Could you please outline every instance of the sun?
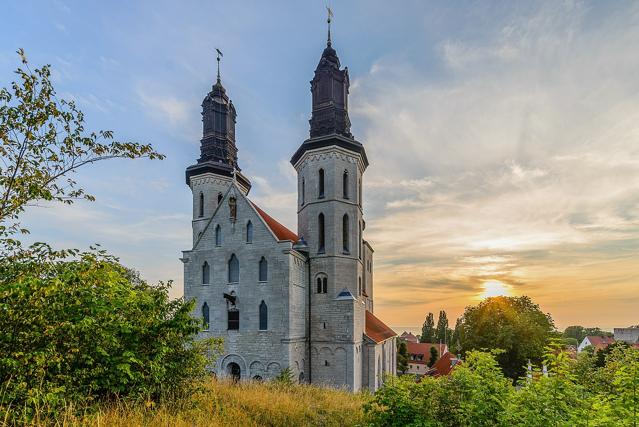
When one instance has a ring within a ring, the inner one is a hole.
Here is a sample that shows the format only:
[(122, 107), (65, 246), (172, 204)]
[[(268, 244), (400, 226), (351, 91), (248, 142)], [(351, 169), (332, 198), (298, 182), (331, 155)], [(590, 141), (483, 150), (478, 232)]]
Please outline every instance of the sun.
[(480, 299), (484, 299), (489, 297), (502, 296), (510, 296), (511, 292), (511, 286), (497, 280), (489, 280), (482, 283), (483, 291), (479, 296)]

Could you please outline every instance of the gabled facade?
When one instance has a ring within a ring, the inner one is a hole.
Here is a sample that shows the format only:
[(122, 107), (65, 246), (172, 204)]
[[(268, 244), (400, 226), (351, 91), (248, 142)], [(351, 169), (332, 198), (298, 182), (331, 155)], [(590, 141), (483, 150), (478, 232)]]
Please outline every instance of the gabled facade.
[(349, 70), (342, 68), (329, 39), (311, 82), (312, 108), (310, 135), (293, 155), (291, 161), (298, 174), (298, 233), (290, 231), (249, 200), (250, 182), (240, 171), (235, 136), (236, 111), (219, 78), (203, 102), (203, 134), (200, 159), (186, 170), (186, 180), (193, 194), (193, 248), (183, 252), (185, 297), (196, 301), (194, 315), (203, 319), (202, 337), (216, 336), (224, 338), (224, 353), (211, 368), (218, 376), (230, 376), (239, 379), (270, 379), (289, 367), (298, 381), (347, 388), (354, 391), (379, 388), (385, 375), (396, 373), (395, 333), (373, 314), (373, 248), (364, 240), (363, 177), (368, 164), (364, 146), (351, 135), (348, 113)]

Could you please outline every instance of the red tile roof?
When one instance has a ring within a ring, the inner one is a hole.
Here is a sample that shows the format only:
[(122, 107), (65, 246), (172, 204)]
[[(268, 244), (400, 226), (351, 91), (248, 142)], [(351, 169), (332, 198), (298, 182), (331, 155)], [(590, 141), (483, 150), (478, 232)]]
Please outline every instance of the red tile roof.
[(255, 204), (251, 202), (252, 205), (256, 210), (276, 237), (279, 241), (285, 240), (289, 240), (295, 242), (299, 241), (299, 237), (293, 232), (270, 216)]
[(365, 334), (371, 339), (377, 343), (380, 343), (388, 339), (397, 335), (393, 330), (372, 314), (370, 311), (366, 310), (365, 323)]
[(596, 336), (587, 336), (587, 337), (592, 346), (599, 350), (605, 348), (609, 345), (614, 343), (615, 341), (614, 337)]
[(412, 342), (414, 343), (418, 342), (418, 341), (417, 337), (410, 332), (408, 332), (404, 331), (400, 337), (402, 339), (408, 342)]
[(449, 352), (447, 352), (433, 365), (432, 370), (434, 371), (432, 375), (437, 376), (442, 376), (449, 375), (454, 368), (462, 362)]
[(423, 355), (426, 359), (430, 358), (430, 348), (435, 347), (438, 352), (438, 358), (446, 351), (446, 344), (424, 343), (419, 343), (407, 342), (407, 349), (409, 354), (419, 354)]

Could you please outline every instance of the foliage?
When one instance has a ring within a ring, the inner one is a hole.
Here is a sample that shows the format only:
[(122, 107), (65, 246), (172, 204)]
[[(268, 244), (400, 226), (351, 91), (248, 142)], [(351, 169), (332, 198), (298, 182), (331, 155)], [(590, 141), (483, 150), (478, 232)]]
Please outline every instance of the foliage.
[(402, 340), (400, 338), (397, 342), (397, 352), (396, 354), (397, 364), (396, 368), (398, 373), (403, 374), (407, 372), (408, 368), (409, 354), (408, 355), (407, 344)]
[(455, 327), (451, 336), (450, 344), (451, 350), (456, 353), (460, 353), (462, 348), (463, 338), (463, 330), (464, 332), (463, 323), (463, 319), (464, 318), (460, 317), (456, 319)]
[(524, 367), (530, 359), (534, 364), (539, 364), (554, 330), (554, 325), (551, 317), (540, 310), (538, 305), (534, 304), (529, 297), (509, 297), (501, 296), (484, 299), (479, 305), (467, 307), (463, 315), (463, 327), (464, 341), (462, 347), (462, 354), (472, 350), (491, 349), (504, 349), (502, 353), (497, 356), (500, 365), (506, 375), (514, 380), (524, 374)]
[(423, 377), (419, 383), (404, 376), (394, 381), (387, 381), (364, 407), (371, 424), (377, 426), (497, 426), (512, 387), (510, 381), (503, 376), (492, 354), (477, 352), (469, 352), (466, 363), (456, 368), (449, 377)]
[(10, 257), (0, 258), (0, 381), (0, 416), (5, 415), (9, 406), (20, 410), (11, 414), (24, 422), (43, 408), (54, 412), (70, 403), (81, 407), (118, 396), (126, 398), (159, 401), (165, 396), (188, 392), (190, 384), (205, 373), (205, 366), (220, 348), (219, 340), (194, 341), (201, 327), (200, 321), (191, 318), (192, 304), (181, 300), (169, 300), (168, 293), (170, 283), (151, 286), (118, 264), (117, 260), (101, 251), (80, 252), (72, 250), (55, 252), (45, 244), (37, 244)]
[(431, 346), (430, 351), (430, 358), (428, 364), (429, 367), (432, 367), (437, 361), (439, 357), (439, 353), (436, 347), (435, 346)]
[(441, 310), (439, 314), (435, 335), (435, 341), (432, 342), (441, 343), (447, 343), (449, 338), (448, 331), (449, 332), (447, 315), (445, 311)]
[(290, 386), (294, 384), (295, 384), (294, 376), (293, 372), (290, 367), (287, 367), (281, 371), (276, 377), (274, 381), (278, 384), (282, 386)]
[(433, 313), (429, 312), (424, 322), (422, 327), (422, 331), (420, 337), (420, 342), (425, 343), (430, 343), (434, 342), (435, 338), (435, 326)]
[[(543, 363), (549, 368), (546, 375), (537, 366), (530, 377), (520, 378), (517, 388), (503, 374), (497, 362), (498, 352), (491, 353), (471, 351), (462, 365), (457, 366), (448, 377), (423, 377), (419, 383), (403, 377), (395, 381), (388, 381), (363, 407), (372, 426), (509, 426), (637, 426), (639, 419), (639, 353), (636, 349), (619, 347), (608, 355), (605, 368), (594, 367), (592, 354), (575, 359), (562, 349), (561, 343), (551, 342), (545, 349)], [(589, 383), (580, 376), (594, 374), (610, 378), (609, 384), (596, 382)]]
[(578, 347), (579, 343), (577, 339), (573, 338), (564, 338), (563, 337), (562, 342), (565, 346), (571, 346)]
[[(84, 125), (84, 115), (75, 105), (73, 101), (58, 99), (50, 79), (51, 74), (49, 65), (30, 71), (24, 52), (21, 48), (18, 52), (23, 65), (15, 71), (19, 78), (17, 82), (13, 82), (10, 89), (0, 88), (0, 156), (3, 160), (0, 164), (0, 235), (6, 237), (17, 231), (28, 232), (19, 226), (18, 216), (30, 204), (38, 200), (71, 202), (75, 199), (82, 198), (90, 200), (95, 198), (78, 185), (71, 175), (82, 167), (104, 160), (118, 158), (140, 158), (161, 159), (165, 157), (154, 151), (151, 145), (114, 141), (112, 131), (86, 132)], [(3, 243), (17, 244), (17, 241), (9, 240)]]

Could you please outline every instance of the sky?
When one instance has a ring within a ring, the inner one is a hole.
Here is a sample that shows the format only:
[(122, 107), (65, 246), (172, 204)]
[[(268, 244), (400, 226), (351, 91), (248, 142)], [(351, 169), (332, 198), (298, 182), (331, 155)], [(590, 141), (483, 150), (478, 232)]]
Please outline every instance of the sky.
[[(468, 307), (491, 295), (528, 295), (553, 317), (559, 329), (574, 324), (612, 328), (639, 324), (639, 54), (639, 2), (558, 1), (510, 2), (334, 1), (333, 44), (351, 77), (349, 106), (353, 133), (366, 148), (370, 164), (364, 179), (365, 237), (375, 248), (375, 313), (388, 324), (397, 327), (419, 326), (428, 312), (447, 311), (451, 324)], [(41, 205), (28, 210), (23, 222), (31, 231), (30, 240), (51, 242), (57, 247), (87, 248), (96, 242), (151, 281), (174, 279), (173, 297), (182, 295), (181, 251), (191, 249), (191, 198), (183, 170), (197, 160), (201, 133), (200, 103), (215, 81), (215, 47), (223, 50), (222, 81), (237, 110), (237, 143), (241, 168), (254, 184), (249, 197), (291, 229), (296, 230), (296, 176), (288, 160), (307, 136), (310, 113), (310, 81), (326, 41), (325, 3), (320, 1), (135, 1), (88, 2), (58, 1), (4, 2), (0, 44), (0, 85), (7, 88), (20, 61), (14, 51), (23, 47), (32, 65), (51, 64), (58, 97), (75, 100), (86, 116), (88, 129), (112, 129), (118, 139), (150, 143), (167, 156), (165, 160), (108, 161), (83, 170), (75, 178), (98, 200), (67, 205)]]

